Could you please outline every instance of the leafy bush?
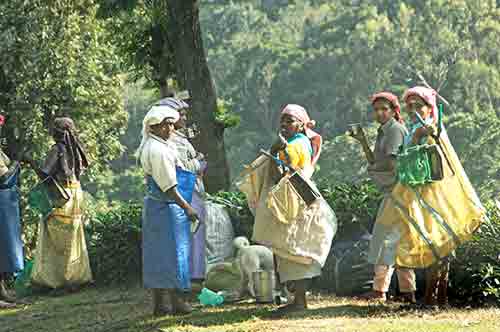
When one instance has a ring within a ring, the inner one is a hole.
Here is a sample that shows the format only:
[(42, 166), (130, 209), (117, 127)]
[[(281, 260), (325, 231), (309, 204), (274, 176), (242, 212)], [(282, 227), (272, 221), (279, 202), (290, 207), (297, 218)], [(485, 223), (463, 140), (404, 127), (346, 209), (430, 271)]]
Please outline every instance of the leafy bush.
[(382, 195), (370, 181), (366, 180), (359, 183), (342, 183), (334, 185), (330, 185), (326, 180), (319, 180), (319, 186), (324, 197), (335, 212), (338, 220), (338, 231), (335, 240), (350, 239), (354, 236), (361, 233), (371, 232), (372, 227), (375, 220), (379, 205), (382, 199)]
[(475, 303), (479, 304), (490, 303), (500, 304), (500, 204), (489, 203), (487, 205), (489, 221), (485, 222), (474, 236), (473, 239), (462, 246), (457, 250), (456, 259), (452, 262), (450, 280), (452, 296), (466, 303)]
[(89, 216), (90, 220), (86, 230), (86, 236), (90, 260), (92, 269), (96, 282), (105, 284), (118, 283), (135, 280), (141, 276), (141, 221), (142, 205), (135, 202), (125, 202), (111, 207), (106, 211), (101, 210), (96, 212), (91, 212)]
[(235, 236), (244, 236), (251, 240), (253, 229), (254, 217), (247, 205), (245, 195), (240, 192), (219, 192), (213, 196), (210, 196), (210, 199), (225, 206), (226, 210), (227, 210), (232, 222)]

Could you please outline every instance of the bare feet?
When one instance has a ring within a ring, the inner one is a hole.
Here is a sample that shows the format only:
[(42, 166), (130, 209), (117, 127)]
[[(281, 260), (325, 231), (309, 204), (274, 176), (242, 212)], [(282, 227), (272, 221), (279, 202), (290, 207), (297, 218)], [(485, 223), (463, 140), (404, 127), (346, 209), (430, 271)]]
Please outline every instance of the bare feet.
[(408, 292), (406, 293), (400, 293), (402, 294), (394, 299), (396, 302), (400, 302), (408, 304), (417, 304), (415, 294), (414, 292)]
[(14, 303), (7, 302), (0, 300), (0, 309), (12, 309), (17, 307), (18, 306)]
[(368, 301), (372, 301), (385, 302), (387, 299), (386, 294), (383, 292), (376, 291), (372, 291), (367, 293), (366, 293), (358, 297), (359, 299)]

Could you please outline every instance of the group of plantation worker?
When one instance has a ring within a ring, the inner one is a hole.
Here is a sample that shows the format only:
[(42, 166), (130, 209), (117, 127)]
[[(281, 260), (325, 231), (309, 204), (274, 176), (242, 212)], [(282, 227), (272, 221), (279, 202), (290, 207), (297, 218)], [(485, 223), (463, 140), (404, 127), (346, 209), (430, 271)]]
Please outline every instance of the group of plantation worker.
[[(374, 265), (373, 290), (361, 297), (368, 300), (385, 301), (393, 273), (397, 272), (401, 302), (415, 303), (416, 283), (414, 269), (426, 268), (426, 287), (424, 303), (430, 305), (446, 305), (449, 259), (456, 247), (469, 239), (485, 217), (485, 212), (438, 118), (437, 92), (430, 88), (417, 86), (406, 91), (403, 96), (405, 116), (401, 113), (398, 97), (388, 92), (375, 93), (370, 99), (373, 118), (380, 125), (373, 150), (369, 144), (362, 128), (353, 128), (348, 134), (362, 145), (368, 164), (368, 173), (384, 196), (373, 229), (368, 261)], [(143, 274), (144, 287), (152, 292), (154, 314), (158, 316), (169, 314), (189, 314), (193, 310), (188, 300), (192, 282), (202, 282), (205, 276), (205, 233), (206, 206), (203, 181), (207, 168), (204, 154), (196, 151), (185, 132), (187, 118), (189, 114), (189, 99), (169, 97), (156, 102), (148, 111), (143, 121), (142, 139), (137, 153), (146, 181), (142, 226)], [(275, 311), (281, 314), (308, 309), (306, 293), (308, 280), (320, 276), (336, 233), (336, 216), (311, 179), (322, 153), (322, 139), (304, 107), (289, 103), (281, 111), (278, 138), (268, 151), (261, 154), (243, 173), (239, 188), (246, 194), (249, 207), (255, 216), (252, 242), (269, 247), (274, 254), (277, 278), (293, 295), (293, 299)], [(73, 121), (69, 118), (56, 118), (52, 122), (50, 130), (55, 142), (41, 169), (32, 160), (27, 161), (42, 180), (50, 178), (61, 184), (71, 196), (63, 206), (55, 208), (40, 220), (32, 280), (33, 284), (53, 288), (76, 289), (92, 280), (82, 221), (82, 192), (79, 179), (89, 162)], [(0, 307), (13, 307), (17, 301), (7, 292), (5, 280), (23, 269), (23, 262), (17, 184), (19, 165), (2, 153), (0, 168)], [(442, 162), (442, 178), (417, 185), (409, 185), (399, 180), (397, 173), (399, 156), (403, 151), (420, 145), (437, 145)]]

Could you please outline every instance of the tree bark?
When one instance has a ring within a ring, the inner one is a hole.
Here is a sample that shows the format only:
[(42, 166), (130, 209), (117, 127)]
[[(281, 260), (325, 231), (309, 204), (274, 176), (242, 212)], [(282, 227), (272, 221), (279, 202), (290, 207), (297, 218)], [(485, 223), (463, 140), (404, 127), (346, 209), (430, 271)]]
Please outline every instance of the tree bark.
[(178, 82), (190, 91), (192, 101), (191, 106), (194, 120), (198, 125), (200, 132), (199, 142), (197, 148), (206, 155), (208, 163), (208, 174), (206, 181), (207, 190), (212, 193), (221, 190), (227, 190), (230, 184), (229, 169), (225, 153), (224, 140), (224, 126), (216, 121), (217, 101), (216, 93), (208, 66), (203, 43), (199, 17), (199, 0), (166, 0), (168, 7), (168, 35), (169, 43), (172, 47)]

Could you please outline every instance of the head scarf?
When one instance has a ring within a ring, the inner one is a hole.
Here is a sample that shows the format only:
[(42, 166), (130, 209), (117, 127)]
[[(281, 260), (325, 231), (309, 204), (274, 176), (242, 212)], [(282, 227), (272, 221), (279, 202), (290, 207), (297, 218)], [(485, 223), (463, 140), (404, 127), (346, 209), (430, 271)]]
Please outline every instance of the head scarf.
[(383, 99), (388, 101), (391, 103), (394, 113), (394, 117), (398, 122), (402, 123), (404, 122), (401, 113), (400, 105), (397, 96), (391, 93), (387, 92), (380, 92), (371, 96), (370, 98), (372, 106), (373, 106), (375, 102), (379, 99)]
[(293, 117), (299, 121), (304, 125), (305, 134), (310, 140), (312, 145), (313, 151), (312, 161), (313, 167), (317, 162), (321, 153), (322, 143), (322, 137), (316, 132), (312, 130), (316, 123), (314, 120), (311, 120), (306, 110), (302, 106), (294, 104), (289, 104), (282, 110), (281, 115), (289, 115)]
[(160, 100), (153, 105), (156, 106), (167, 106), (177, 111), (179, 111), (183, 109), (189, 108), (189, 106), (184, 100), (177, 98), (169, 97)]
[(150, 108), (143, 121), (142, 136), (142, 140), (137, 152), (137, 156), (140, 156), (146, 142), (151, 136), (151, 126), (156, 125), (162, 123), (166, 118), (169, 123), (176, 123), (180, 119), (180, 115), (178, 111), (175, 107), (179, 107), (172, 104), (160, 104), (160, 102), (170, 98), (165, 98), (160, 101), (154, 105)]
[(436, 122), (437, 120), (438, 110), (436, 100), (437, 93), (434, 89), (421, 86), (416, 86), (406, 91), (403, 97), (405, 104), (411, 96), (417, 96), (423, 99), (431, 108), (431, 116)]
[(78, 180), (84, 169), (90, 166), (84, 149), (78, 137), (76, 127), (72, 119), (68, 117), (60, 117), (54, 119), (53, 126), (53, 135), (56, 142), (65, 146), (64, 156), (67, 167), (73, 171)]

